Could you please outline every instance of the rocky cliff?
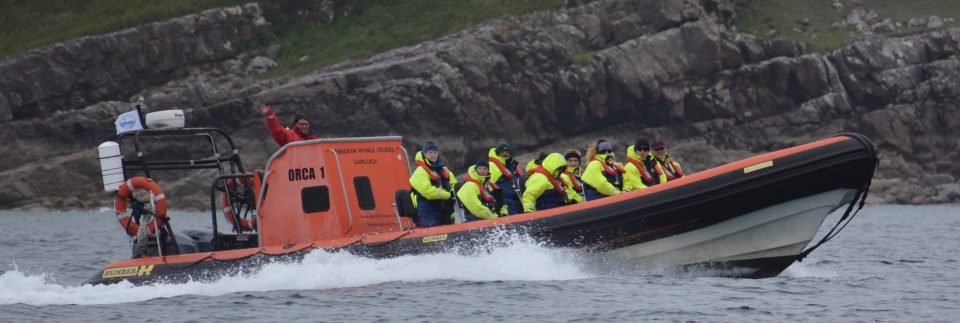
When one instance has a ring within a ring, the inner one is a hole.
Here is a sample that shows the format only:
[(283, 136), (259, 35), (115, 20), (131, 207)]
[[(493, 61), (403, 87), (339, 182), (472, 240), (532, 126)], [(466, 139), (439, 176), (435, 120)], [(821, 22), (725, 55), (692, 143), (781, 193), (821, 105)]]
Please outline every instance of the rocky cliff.
[[(944, 30), (897, 38), (876, 38), (855, 43), (829, 53), (807, 54), (801, 45), (787, 40), (761, 41), (730, 31), (737, 14), (730, 2), (718, 0), (610, 0), (585, 3), (574, 1), (562, 10), (499, 19), (437, 40), (383, 53), (365, 60), (331, 66), (302, 77), (257, 80), (243, 64), (270, 67), (265, 57), (255, 65), (248, 55), (219, 63), (204, 59), (184, 61), (168, 77), (141, 84), (110, 85), (124, 89), (103, 91), (73, 87), (69, 94), (51, 89), (42, 78), (30, 101), (21, 97), (0, 132), (2, 150), (10, 152), (0, 162), (0, 206), (4, 208), (88, 208), (109, 205), (110, 199), (101, 191), (95, 147), (111, 136), (113, 117), (130, 106), (120, 102), (142, 95), (154, 110), (176, 105), (187, 109), (188, 124), (222, 127), (234, 135), (247, 162), (258, 167), (275, 148), (252, 104), (265, 101), (278, 107), (282, 120), (295, 113), (308, 114), (321, 137), (402, 134), (410, 150), (427, 138), (439, 141), (445, 157), (454, 165), (463, 165), (480, 157), (502, 137), (520, 151), (579, 149), (599, 137), (613, 140), (621, 151), (638, 136), (663, 137), (687, 169), (700, 170), (751, 155), (827, 137), (842, 132), (862, 132), (874, 140), (881, 150), (881, 164), (871, 197), (872, 202), (931, 203), (960, 201), (958, 141), (960, 114), (956, 101), (960, 79), (960, 30)], [(210, 184), (185, 178), (165, 182), (175, 207), (204, 207), (203, 196), (188, 196)], [(32, 65), (16, 61), (24, 56), (52, 57), (58, 44), (5, 61), (0, 66), (12, 74), (27, 73)], [(66, 73), (76, 75), (103, 73), (97, 67), (71, 66)], [(0, 96), (23, 92), (22, 88), (0, 82)], [(263, 23), (255, 14), (249, 30), (232, 35), (253, 35)]]
[(219, 9), (105, 35), (85, 37), (20, 54), (0, 62), (0, 74), (5, 76), (0, 81), (0, 120), (42, 118), (58, 111), (78, 109), (99, 102), (128, 96), (150, 87), (187, 76), (188, 67), (220, 59), (231, 53), (234, 47), (271, 34), (258, 5), (252, 5)]

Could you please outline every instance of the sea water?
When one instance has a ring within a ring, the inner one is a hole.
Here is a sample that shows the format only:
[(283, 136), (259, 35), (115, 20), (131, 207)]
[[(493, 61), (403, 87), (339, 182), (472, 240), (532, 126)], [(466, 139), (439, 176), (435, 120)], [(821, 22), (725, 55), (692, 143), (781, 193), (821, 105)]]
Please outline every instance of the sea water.
[[(130, 244), (110, 210), (79, 212), (0, 212), (0, 322), (41, 321), (293, 321), (654, 321), (957, 321), (960, 314), (960, 205), (920, 206), (870, 205), (837, 237), (777, 277), (765, 279), (734, 279), (665, 271), (650, 272), (595, 262), (596, 257), (573, 250), (548, 248), (525, 237), (510, 237), (512, 243), (482, 253), (421, 255), (375, 260), (341, 252), (314, 251), (297, 263), (273, 263), (249, 274), (224, 277), (216, 281), (136, 286), (125, 283), (103, 286), (81, 285), (109, 262), (130, 257)], [(210, 228), (210, 213), (173, 213), (175, 228)], [(825, 222), (819, 235), (824, 234), (840, 216), (834, 213)]]

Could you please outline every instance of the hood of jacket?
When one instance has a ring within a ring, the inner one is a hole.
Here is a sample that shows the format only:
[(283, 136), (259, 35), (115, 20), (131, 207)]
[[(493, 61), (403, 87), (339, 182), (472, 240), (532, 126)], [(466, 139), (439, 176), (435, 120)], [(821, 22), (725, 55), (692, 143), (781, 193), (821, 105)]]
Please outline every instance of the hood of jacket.
[(637, 154), (634, 148), (634, 145), (630, 145), (627, 149), (626, 153), (628, 158), (630, 158), (634, 159), (638, 161), (643, 161), (645, 158), (645, 156), (640, 156), (642, 155)]
[[(593, 157), (596, 159), (598, 159), (602, 161), (607, 162), (610, 157), (611, 157), (610, 154), (604, 154), (598, 153)], [(588, 162), (589, 164), (589, 161)]]
[(566, 161), (561, 154), (557, 153), (551, 153), (541, 162), (541, 166), (555, 177), (558, 177), (560, 172), (566, 167)]
[(478, 181), (481, 183), (485, 183), (489, 178), (489, 172), (487, 176), (481, 176), (477, 173), (476, 169), (476, 165), (473, 165), (468, 168), (468, 176), (473, 179)]
[(415, 160), (418, 161), (426, 163), (427, 165), (434, 168), (439, 168), (437, 169), (444, 167), (443, 163), (439, 157), (435, 163), (432, 163), (424, 157), (422, 150), (421, 152), (417, 152), (416, 157), (415, 155)]
[(506, 161), (506, 159), (497, 155), (495, 151), (497, 149), (495, 148), (490, 148), (488, 152), (488, 157), (495, 158), (505, 165), (507, 164)]

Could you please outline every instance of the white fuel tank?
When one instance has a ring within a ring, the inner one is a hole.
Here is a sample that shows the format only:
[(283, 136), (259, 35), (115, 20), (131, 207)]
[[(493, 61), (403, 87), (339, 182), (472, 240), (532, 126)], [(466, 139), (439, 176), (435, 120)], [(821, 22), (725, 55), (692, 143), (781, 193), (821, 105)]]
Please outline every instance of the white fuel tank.
[(111, 141), (103, 142), (98, 148), (101, 170), (104, 189), (106, 192), (117, 191), (125, 179), (123, 174), (122, 161), (119, 144)]

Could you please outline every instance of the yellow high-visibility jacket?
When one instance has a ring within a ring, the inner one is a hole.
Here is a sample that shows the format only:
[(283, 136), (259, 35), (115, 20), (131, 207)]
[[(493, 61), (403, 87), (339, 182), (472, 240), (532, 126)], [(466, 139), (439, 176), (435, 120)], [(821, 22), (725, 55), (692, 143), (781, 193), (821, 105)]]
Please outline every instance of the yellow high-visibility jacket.
[(595, 189), (601, 194), (608, 196), (613, 196), (618, 195), (622, 192), (609, 182), (603, 174), (604, 170), (601, 160), (607, 160), (609, 156), (606, 154), (597, 154), (594, 159), (589, 161), (587, 166), (582, 176), (583, 181)]
[(487, 181), (489, 176), (481, 176), (475, 171), (475, 166), (471, 166), (468, 170), (468, 179), (457, 192), (457, 197), (470, 213), (479, 218), (484, 219), (493, 219), (498, 217), (497, 213), (493, 212), (481, 199), (481, 191), (477, 184), (469, 180), (469, 177), (481, 183), (490, 195), (492, 190)]
[(574, 178), (565, 173), (561, 173), (560, 178), (564, 185), (564, 188), (567, 193), (568, 200), (577, 203), (583, 202), (584, 200), (583, 191), (577, 190), (574, 184), (574, 181), (579, 181), (579, 179), (575, 178), (576, 174), (579, 174), (580, 171), (579, 167), (571, 167), (567, 166), (567, 172), (574, 175)]
[[(643, 183), (642, 177), (639, 169), (633, 163), (629, 162), (629, 159), (633, 159), (639, 162), (643, 167), (644, 157), (637, 154), (634, 149), (634, 146), (628, 146), (627, 151), (628, 161), (624, 168), (626, 172), (624, 175), (624, 190), (625, 192), (647, 188), (648, 186)], [(667, 180), (666, 174), (660, 168), (659, 164), (654, 167), (658, 168), (655, 173), (651, 173), (650, 176), (659, 177), (657, 184), (658, 183), (665, 183)]]
[[(660, 182), (663, 183), (668, 182), (666, 181), (676, 179), (683, 176), (674, 177), (674, 175), (683, 175), (682, 170), (680, 164), (673, 159), (669, 154), (665, 154), (664, 159), (662, 160), (658, 158), (651, 151), (650, 155), (653, 159), (657, 161), (659, 166), (664, 170), (665, 179)], [(669, 174), (666, 172), (669, 171)]]
[[(555, 189), (549, 178), (545, 175), (539, 172), (535, 172), (529, 176), (525, 183), (525, 189), (522, 197), (522, 201), (524, 212), (532, 212), (536, 211), (536, 207), (537, 201), (546, 191)], [(565, 161), (562, 155), (555, 153), (551, 153), (541, 163), (544, 169), (552, 173), (554, 178), (558, 177), (560, 172), (565, 165)]]
[[(428, 200), (449, 200), (452, 196), (451, 190), (457, 182), (455, 174), (445, 167), (442, 168), (449, 174), (449, 181), (450, 189), (440, 187), (432, 180), (430, 174), (422, 167), (418, 166), (413, 172), (409, 180), (410, 185), (415, 191)], [(425, 163), (430, 166), (432, 164), (423, 156), (422, 152), (418, 152), (415, 157), (416, 161)], [(410, 192), (415, 206), (416, 206), (417, 200), (414, 192)]]

